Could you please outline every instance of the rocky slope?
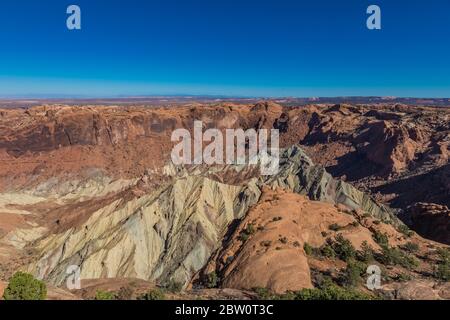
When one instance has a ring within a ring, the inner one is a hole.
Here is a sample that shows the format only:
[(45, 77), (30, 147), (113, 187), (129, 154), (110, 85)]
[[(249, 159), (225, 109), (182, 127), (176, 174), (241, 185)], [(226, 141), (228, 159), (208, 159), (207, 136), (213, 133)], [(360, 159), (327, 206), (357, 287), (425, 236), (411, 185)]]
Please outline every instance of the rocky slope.
[[(336, 205), (310, 200), (304, 196), (280, 189), (264, 189), (263, 194), (257, 205), (252, 208), (223, 246), (212, 258), (200, 275), (199, 279), (208, 279), (209, 274), (217, 274), (220, 281), (220, 287), (247, 290), (258, 288), (264, 288), (278, 294), (319, 286), (324, 277), (331, 277), (338, 283), (348, 281), (346, 273), (356, 260), (364, 266), (363, 274), (370, 263), (383, 267), (383, 286), (377, 293), (384, 297), (400, 297), (404, 299), (450, 299), (450, 285), (424, 275), (433, 273), (434, 264), (439, 263), (439, 258), (436, 252), (440, 248), (439, 244), (427, 241), (416, 235), (405, 235), (392, 226), (359, 211), (353, 211), (343, 205)], [(403, 253), (416, 264), (386, 262), (382, 259), (386, 254), (385, 244), (381, 244), (376, 235), (386, 234), (386, 245), (403, 252), (405, 247), (417, 247), (414, 252)], [(346, 259), (340, 256), (338, 242), (341, 237), (349, 242), (349, 247), (353, 247), (357, 253), (354, 258)], [(356, 286), (369, 293), (361, 279)], [(366, 252), (368, 247), (371, 251), (371, 257), (363, 257), (360, 252)]]

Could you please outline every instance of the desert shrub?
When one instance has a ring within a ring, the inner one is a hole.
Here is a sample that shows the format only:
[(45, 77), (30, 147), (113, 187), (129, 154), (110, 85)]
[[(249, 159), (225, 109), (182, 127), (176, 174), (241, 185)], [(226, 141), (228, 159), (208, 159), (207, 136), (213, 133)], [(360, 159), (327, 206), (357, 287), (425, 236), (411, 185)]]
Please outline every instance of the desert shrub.
[(382, 263), (386, 265), (399, 265), (403, 267), (408, 269), (412, 269), (418, 266), (418, 260), (413, 257), (406, 254), (397, 248), (393, 248), (388, 246), (382, 246), (382, 253), (379, 257), (378, 260)]
[(256, 293), (259, 300), (293, 300), (295, 299), (295, 295), (293, 292), (289, 292), (289, 291), (283, 294), (278, 294), (274, 293), (267, 288), (263, 288), (257, 287), (258, 288), (253, 288), (253, 291)]
[(419, 247), (418, 244), (410, 242), (406, 243), (403, 247), (403, 249), (411, 253), (418, 251)]
[(250, 223), (251, 224), (248, 224), (245, 230), (246, 233), (250, 235), (255, 233), (255, 229), (254, 225)]
[(208, 274), (206, 278), (206, 287), (209, 288), (213, 288), (217, 287), (219, 280), (218, 276), (217, 276), (216, 272), (212, 272)]
[(396, 280), (400, 282), (404, 282), (409, 281), (413, 278), (409, 275), (407, 274), (402, 274), (404, 273), (397, 275)]
[(389, 240), (387, 235), (378, 231), (375, 231), (374, 235), (373, 233), (373, 238), (375, 242), (381, 246), (388, 246), (389, 244)]
[(268, 288), (264, 288), (258, 287), (257, 288), (253, 288), (258, 297), (258, 299), (263, 300), (273, 300), (275, 296)]
[(351, 259), (355, 258), (356, 254), (356, 250), (355, 249), (349, 240), (344, 238), (340, 233), (336, 238), (336, 240), (332, 245), (333, 250), (334, 250), (339, 258), (344, 261), (348, 261)]
[(156, 288), (156, 289), (151, 290), (146, 293), (137, 299), (142, 300), (164, 300), (166, 299), (164, 291), (160, 289)]
[(352, 289), (347, 289), (343, 288), (331, 283), (329, 283), (324, 286), (319, 288), (309, 289), (303, 289), (295, 293), (295, 299), (298, 300), (372, 300), (375, 298), (367, 294), (362, 293)]
[(163, 288), (169, 292), (173, 293), (177, 293), (181, 291), (182, 291), (183, 287), (183, 283), (175, 281), (176, 280), (170, 280)]
[(363, 241), (362, 245), (361, 246), (361, 250), (357, 252), (357, 259), (360, 261), (365, 262), (369, 262), (373, 260), (374, 258), (374, 252), (373, 248), (369, 245), (367, 241)]
[(242, 232), (239, 236), (239, 240), (243, 242), (245, 242), (249, 239), (249, 235), (248, 234), (243, 232), (243, 234)]
[(30, 274), (21, 272), (16, 272), (9, 281), (8, 285), (4, 292), (3, 299), (6, 300), (45, 300), (47, 293), (47, 289), (45, 283), (41, 281), (36, 279)]
[(408, 237), (411, 237), (414, 233), (413, 231), (409, 229), (406, 225), (402, 224), (403, 225), (398, 226), (397, 230), (401, 233)]
[(119, 300), (131, 300), (133, 295), (133, 290), (128, 286), (124, 287), (121, 287), (117, 293), (116, 297), (118, 301)]
[(114, 293), (106, 291), (98, 290), (96, 291), (95, 300), (115, 300), (116, 298)]
[(365, 273), (367, 269), (367, 265), (361, 262), (355, 261), (356, 260), (352, 260), (350, 261), (349, 261), (346, 268), (342, 274), (340, 278), (341, 284), (347, 287), (355, 287), (359, 284), (360, 284), (362, 279), (362, 275), (365, 274)]
[(250, 223), (246, 227), (240, 234), (239, 239), (244, 242), (248, 240), (248, 238), (256, 232), (255, 229), (254, 225)]
[(313, 254), (313, 250), (314, 251), (312, 246), (305, 242), (303, 247), (305, 252), (308, 256), (311, 256)]
[(329, 226), (329, 230), (336, 231), (338, 231), (342, 229), (343, 228), (339, 225), (335, 223), (334, 223), (330, 225)]
[(306, 243), (305, 243), (303, 247), (305, 252), (308, 256), (319, 257), (321, 256), (321, 252), (320, 248), (316, 248), (311, 246), (310, 244)]
[(282, 217), (278, 216), (279, 217), (274, 217), (272, 220), (272, 222), (275, 222), (283, 220), (282, 219)]
[(335, 258), (336, 256), (336, 252), (334, 250), (330, 245), (327, 244), (323, 246), (322, 245), (321, 252), (324, 257), (331, 258)]
[(272, 243), (272, 241), (268, 240), (263, 240), (265, 241), (261, 241), (260, 244), (265, 247), (270, 247)]
[(438, 264), (436, 268), (435, 277), (441, 280), (445, 281), (449, 281), (450, 279), (450, 253), (448, 249), (438, 249), (438, 254), (440, 258), (440, 262)]
[(288, 241), (287, 237), (283, 237), (279, 239), (281, 243), (286, 244), (288, 243)]

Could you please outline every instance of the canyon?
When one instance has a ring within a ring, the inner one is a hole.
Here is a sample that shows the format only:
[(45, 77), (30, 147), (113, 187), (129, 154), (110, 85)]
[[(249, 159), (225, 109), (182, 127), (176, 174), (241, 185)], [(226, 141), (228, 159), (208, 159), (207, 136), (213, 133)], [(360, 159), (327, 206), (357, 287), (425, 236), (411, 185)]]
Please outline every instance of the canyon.
[[(60, 298), (91, 298), (97, 288), (112, 290), (127, 285), (140, 290), (179, 283), (183, 289), (172, 298), (256, 298), (259, 287), (278, 295), (318, 287), (325, 276), (338, 281), (350, 263), (342, 258), (322, 254), (326, 247), (336, 249), (343, 237), (360, 253), (369, 246), (376, 257), (386, 255), (387, 246), (402, 257), (410, 257), (415, 263), (386, 263), (383, 269), (383, 288), (376, 294), (383, 298), (414, 299), (418, 298), (449, 299), (450, 293), (448, 282), (435, 277), (435, 267), (441, 263), (439, 252), (448, 249), (450, 229), (450, 109), (445, 107), (415, 106), (396, 103), (358, 104), (310, 104), (299, 106), (268, 101), (248, 103), (226, 101), (214, 103), (191, 103), (174, 106), (52, 105), (0, 109), (0, 280), (5, 282), (18, 270), (24, 270), (45, 281), (60, 294)], [(172, 133), (177, 129), (193, 130), (195, 121), (201, 121), (204, 129), (279, 130), (280, 146), (279, 171), (273, 176), (263, 176), (253, 166), (226, 164), (173, 164), (170, 159), (173, 148)], [(80, 266), (83, 289), (69, 292), (64, 288), (67, 266)], [(218, 278), (214, 283), (207, 283), (211, 274)], [(371, 295), (367, 288), (359, 284), (358, 289)], [(403, 248), (415, 247), (414, 253)]]

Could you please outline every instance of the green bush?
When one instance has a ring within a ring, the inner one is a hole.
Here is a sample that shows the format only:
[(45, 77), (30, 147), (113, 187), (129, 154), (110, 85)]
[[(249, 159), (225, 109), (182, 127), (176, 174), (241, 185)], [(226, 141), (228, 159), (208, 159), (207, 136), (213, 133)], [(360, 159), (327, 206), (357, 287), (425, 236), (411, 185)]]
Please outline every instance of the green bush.
[(356, 261), (353, 260), (349, 261), (346, 268), (344, 272), (341, 276), (341, 284), (347, 287), (355, 287), (360, 284), (362, 280), (361, 276), (365, 273), (367, 269), (367, 265), (363, 263)]
[(450, 279), (450, 253), (448, 249), (439, 249), (438, 252), (439, 258), (440, 256), (440, 261), (437, 266), (435, 275), (435, 277), (444, 281), (449, 281)]
[(255, 229), (254, 225), (250, 223), (251, 224), (248, 224), (244, 230), (243, 229), (239, 236), (239, 239), (243, 242), (247, 241), (250, 236), (251, 235), (252, 235), (256, 232)]
[(311, 256), (313, 254), (314, 248), (312, 246), (305, 242), (303, 247), (305, 252), (308, 256)]
[(106, 291), (99, 290), (96, 292), (95, 299), (96, 300), (115, 300), (115, 298), (116, 298), (114, 293)]
[(336, 253), (339, 258), (344, 261), (349, 261), (350, 259), (354, 259), (356, 255), (356, 251), (355, 249), (349, 240), (344, 238), (340, 233), (336, 238), (336, 241), (332, 244), (333, 249)]
[(329, 258), (331, 259), (336, 257), (336, 253), (333, 248), (329, 245), (327, 245), (329, 244), (325, 245), (321, 248), (321, 252), (324, 257)]
[(345, 289), (338, 286), (334, 284), (328, 284), (325, 286), (320, 288), (308, 289), (303, 289), (295, 293), (294, 299), (299, 300), (372, 300), (375, 298), (367, 294), (362, 293), (352, 289)]
[(45, 300), (47, 293), (47, 289), (45, 283), (41, 281), (36, 279), (30, 274), (25, 273), (21, 272), (16, 272), (13, 276), (9, 281), (8, 285), (4, 292), (3, 299), (6, 300)]
[(180, 282), (176, 282), (178, 281), (170, 280), (163, 288), (169, 292), (173, 293), (177, 293), (183, 290), (183, 284)]
[(417, 251), (418, 251), (419, 247), (418, 244), (410, 242), (406, 243), (403, 247), (403, 249), (411, 253), (413, 253)]
[(418, 266), (419, 262), (414, 257), (407, 255), (403, 252), (397, 248), (393, 248), (386, 246), (382, 246), (382, 253), (378, 260), (382, 263), (386, 265), (399, 265), (403, 267), (408, 269), (412, 269)]
[(361, 246), (361, 251), (358, 251), (357, 253), (357, 257), (359, 261), (365, 262), (369, 262), (374, 260), (374, 252), (373, 248), (369, 245), (367, 241), (363, 241), (362, 245)]
[(400, 282), (404, 282), (412, 280), (412, 277), (410, 275), (406, 274), (399, 274), (398, 276), (397, 274), (396, 280)]
[(206, 287), (209, 288), (213, 288), (217, 287), (218, 283), (219, 280), (217, 275), (216, 272), (212, 272), (207, 275)]
[(266, 288), (262, 288), (258, 287), (259, 288), (253, 288), (258, 297), (258, 299), (263, 300), (272, 300), (276, 297), (275, 296), (270, 290)]
[(406, 225), (402, 224), (403, 225), (398, 226), (397, 230), (403, 234), (408, 237), (411, 237), (414, 233), (413, 231), (409, 229)]
[(389, 244), (388, 236), (385, 234), (378, 231), (375, 231), (374, 235), (373, 233), (373, 238), (375, 242), (381, 246), (388, 246)]
[(156, 289), (151, 290), (146, 293), (140, 297), (139, 296), (139, 300), (164, 300), (166, 299), (164, 291), (160, 289), (156, 288)]

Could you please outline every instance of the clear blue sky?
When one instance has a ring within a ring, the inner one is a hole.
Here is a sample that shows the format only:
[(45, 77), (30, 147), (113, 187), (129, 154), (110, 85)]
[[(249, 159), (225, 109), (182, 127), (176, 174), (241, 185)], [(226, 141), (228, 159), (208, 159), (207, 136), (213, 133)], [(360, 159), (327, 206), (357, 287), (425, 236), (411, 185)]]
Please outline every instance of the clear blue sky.
[[(260, 0), (162, 0), (158, 1), (130, 0), (1, 0), (0, 8), (0, 96), (106, 96), (129, 95), (192, 94), (256, 96), (333, 96), (366, 95), (429, 97), (450, 97), (450, 0), (346, 0), (338, 1), (316, 0), (312, 1)], [(378, 4), (382, 10), (382, 31), (371, 31), (366, 28), (366, 9), (369, 4)], [(66, 7), (71, 4), (78, 4), (82, 11), (82, 31), (69, 31), (66, 27)]]

